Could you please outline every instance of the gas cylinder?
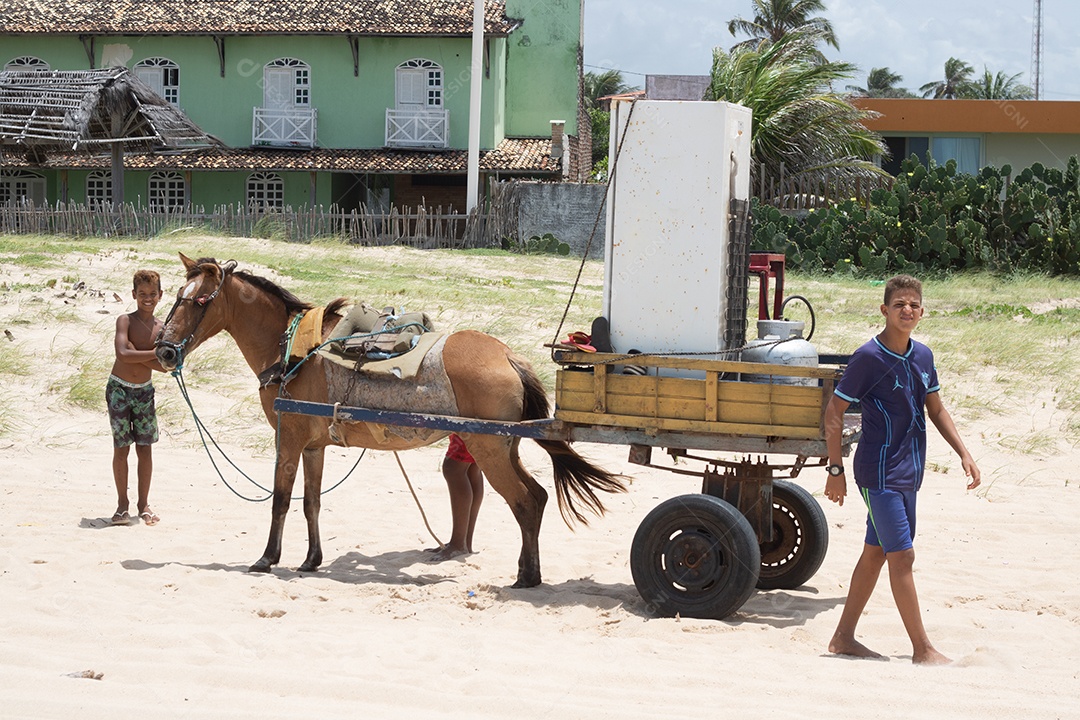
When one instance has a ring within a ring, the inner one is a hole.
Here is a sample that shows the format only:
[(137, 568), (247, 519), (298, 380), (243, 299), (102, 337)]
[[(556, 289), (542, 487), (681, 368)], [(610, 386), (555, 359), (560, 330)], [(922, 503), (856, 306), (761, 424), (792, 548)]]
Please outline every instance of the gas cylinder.
[[(764, 363), (787, 366), (810, 367), (818, 367), (818, 354), (815, 346), (803, 338), (805, 323), (801, 321), (771, 320), (760, 320), (757, 322), (759, 339), (748, 342), (740, 357), (745, 362)], [(819, 381), (815, 378), (805, 378), (776, 375), (743, 374), (742, 379), (751, 382), (795, 385), (816, 386)]]

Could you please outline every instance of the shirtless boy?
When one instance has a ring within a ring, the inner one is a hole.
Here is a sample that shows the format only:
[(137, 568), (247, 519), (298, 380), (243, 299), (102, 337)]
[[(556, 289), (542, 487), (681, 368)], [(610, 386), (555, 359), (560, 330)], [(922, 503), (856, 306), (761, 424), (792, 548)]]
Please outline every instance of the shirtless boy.
[(163, 325), (153, 314), (162, 296), (159, 273), (148, 270), (140, 270), (134, 274), (132, 296), (136, 301), (136, 310), (117, 318), (114, 345), (116, 358), (105, 391), (114, 447), (112, 466), (118, 500), (111, 524), (126, 525), (130, 522), (128, 491), (128, 461), (130, 445), (136, 444), (138, 490), (137, 509), (140, 519), (147, 525), (155, 525), (160, 519), (149, 507), (148, 496), (152, 473), (152, 444), (159, 439), (152, 381), (152, 370), (164, 371), (154, 356), (154, 342)]

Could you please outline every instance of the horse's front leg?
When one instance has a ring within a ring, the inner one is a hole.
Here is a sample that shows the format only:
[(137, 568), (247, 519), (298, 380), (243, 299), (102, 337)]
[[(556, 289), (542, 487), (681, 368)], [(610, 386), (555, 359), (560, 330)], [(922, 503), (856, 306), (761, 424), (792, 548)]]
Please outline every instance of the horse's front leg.
[(268, 543), (261, 558), (249, 568), (249, 572), (269, 572), (272, 566), (280, 562), (284, 522), (289, 509), (292, 490), (298, 468), (299, 450), (286, 449), (283, 445), (279, 450), (275, 471), (275, 478), (272, 505), (272, 516)]
[(321, 490), (325, 452), (325, 447), (305, 449), (302, 453), (304, 473), (304, 512), (307, 523), (309, 544), (307, 557), (304, 562), (298, 569), (302, 572), (313, 572), (321, 565), (323, 558), (321, 546), (319, 526), (319, 516), (321, 505)]

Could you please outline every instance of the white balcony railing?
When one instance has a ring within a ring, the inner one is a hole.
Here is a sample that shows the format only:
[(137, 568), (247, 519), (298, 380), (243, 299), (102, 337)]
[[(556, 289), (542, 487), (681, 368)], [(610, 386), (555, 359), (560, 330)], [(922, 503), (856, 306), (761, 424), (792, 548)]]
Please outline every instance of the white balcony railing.
[(448, 110), (442, 109), (416, 110), (401, 110), (386, 108), (385, 144), (389, 147), (423, 147), (444, 148), (448, 147)]
[(254, 107), (253, 119), (252, 144), (285, 147), (315, 147), (317, 142), (317, 108), (297, 107), (284, 109), (276, 108)]

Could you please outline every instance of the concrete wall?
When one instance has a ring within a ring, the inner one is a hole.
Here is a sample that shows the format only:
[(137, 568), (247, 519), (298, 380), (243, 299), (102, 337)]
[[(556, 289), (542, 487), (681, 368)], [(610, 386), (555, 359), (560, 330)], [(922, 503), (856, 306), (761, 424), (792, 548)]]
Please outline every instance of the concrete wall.
[(711, 75), (647, 75), (645, 87), (646, 97), (650, 100), (668, 100), (701, 101), (711, 81)]
[[(519, 236), (523, 241), (534, 235), (552, 234), (561, 241), (570, 245), (572, 255), (581, 256), (585, 249), (598, 213), (604, 205), (606, 186), (598, 184), (520, 182), (517, 189)], [(599, 259), (604, 257), (605, 237), (605, 218), (602, 213), (589, 252), (589, 257)]]
[(1000, 168), (1003, 164), (1011, 164), (1014, 175), (1038, 161), (1046, 166), (1065, 170), (1069, 157), (1080, 154), (1080, 134), (1027, 135), (1019, 134), (986, 134), (985, 138), (984, 151), (984, 163)]
[(507, 17), (524, 19), (522, 25), (509, 36), (506, 64), (506, 106), (513, 111), (506, 114), (505, 135), (512, 137), (544, 137), (550, 134), (550, 120), (566, 121), (565, 133), (578, 136), (578, 78), (582, 36), (583, 0), (506, 0)]

